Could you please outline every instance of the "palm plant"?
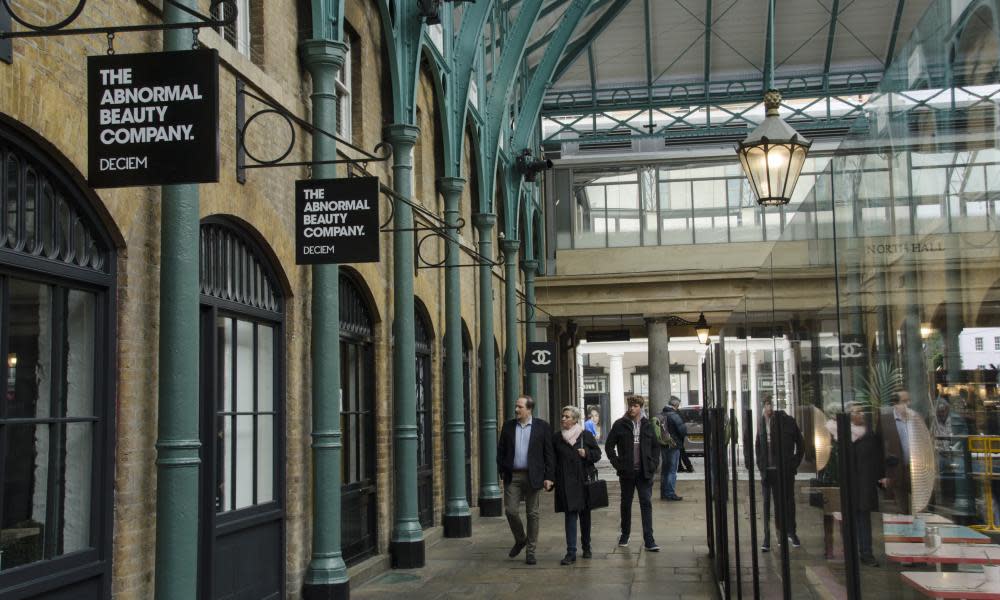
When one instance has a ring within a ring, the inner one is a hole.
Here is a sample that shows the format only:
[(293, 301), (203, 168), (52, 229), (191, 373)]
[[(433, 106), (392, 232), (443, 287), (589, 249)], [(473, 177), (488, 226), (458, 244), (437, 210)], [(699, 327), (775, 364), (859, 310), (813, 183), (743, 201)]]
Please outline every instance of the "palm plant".
[(873, 429), (877, 430), (880, 411), (884, 406), (888, 405), (890, 396), (903, 389), (903, 377), (902, 368), (894, 367), (889, 361), (879, 361), (870, 365), (867, 377), (863, 380), (861, 388), (855, 388), (855, 396), (858, 402), (867, 407), (872, 416)]

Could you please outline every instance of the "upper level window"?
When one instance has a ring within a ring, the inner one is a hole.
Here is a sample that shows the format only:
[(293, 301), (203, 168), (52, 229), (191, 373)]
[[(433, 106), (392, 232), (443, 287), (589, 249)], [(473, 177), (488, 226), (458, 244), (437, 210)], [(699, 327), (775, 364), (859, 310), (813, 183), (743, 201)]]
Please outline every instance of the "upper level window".
[(350, 38), (345, 35), (343, 41), (348, 46), (343, 66), (338, 72), (336, 79), (336, 93), (337, 113), (336, 134), (345, 139), (350, 140), (352, 135), (351, 111), (352, 103), (352, 50)]
[[(232, 24), (224, 26), (220, 32), (226, 42), (233, 46), (238, 52), (249, 58), (251, 57), (251, 30), (250, 23), (251, 19), (250, 0), (235, 0), (237, 14), (236, 19)], [(219, 3), (217, 9), (219, 19), (225, 19), (229, 17), (227, 11), (232, 9), (231, 4)]]
[(984, 347), (983, 337), (976, 337), (975, 340), (975, 350), (978, 351), (983, 351)]
[(1000, 337), (994, 337), (994, 349), (998, 351), (1000, 351)]

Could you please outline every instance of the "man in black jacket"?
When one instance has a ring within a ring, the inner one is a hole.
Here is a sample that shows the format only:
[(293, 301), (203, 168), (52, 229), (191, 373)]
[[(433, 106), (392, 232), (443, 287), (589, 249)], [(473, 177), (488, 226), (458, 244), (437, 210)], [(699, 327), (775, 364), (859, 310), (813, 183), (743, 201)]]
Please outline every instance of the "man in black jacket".
[[(793, 418), (782, 411), (774, 412), (771, 397), (767, 396), (763, 403), (763, 414), (755, 442), (756, 463), (760, 473), (764, 510), (764, 541), (761, 547), (761, 552), (768, 552), (770, 548), (770, 511), (772, 498), (775, 504), (775, 522), (780, 536), (782, 519), (787, 516), (786, 534), (793, 547), (801, 546), (796, 530), (796, 517), (794, 487), (795, 474), (804, 456), (805, 448), (803, 436), (797, 424)], [(778, 437), (780, 429), (780, 456)]]
[(647, 551), (660, 551), (653, 537), (651, 496), (653, 483), (660, 457), (660, 447), (656, 439), (653, 427), (647, 418), (643, 417), (642, 411), (645, 401), (640, 395), (627, 398), (628, 407), (627, 414), (613, 423), (605, 443), (605, 451), (619, 478), (621, 488), (620, 533), (619, 546), (628, 546), (631, 526), (631, 509), (634, 492), (638, 491), (643, 533), (644, 546)]
[[(513, 559), (527, 546), (526, 564), (536, 565), (535, 553), (539, 528), (539, 492), (543, 487), (547, 491), (551, 490), (555, 476), (555, 456), (552, 444), (552, 432), (548, 422), (532, 417), (533, 399), (529, 396), (521, 396), (515, 402), (515, 418), (504, 423), (498, 443), (497, 463), (504, 485), (505, 514), (516, 542), (508, 554)], [(519, 504), (523, 497), (525, 503), (527, 520), (527, 535), (519, 515)]]
[(684, 446), (687, 429), (677, 409), (681, 401), (676, 397), (672, 396), (668, 403), (663, 408), (660, 418), (664, 432), (671, 437), (676, 445), (672, 448), (667, 446), (661, 446), (661, 460), (662, 466), (661, 477), (660, 500), (679, 501), (684, 498), (677, 495), (675, 489), (681, 452)]

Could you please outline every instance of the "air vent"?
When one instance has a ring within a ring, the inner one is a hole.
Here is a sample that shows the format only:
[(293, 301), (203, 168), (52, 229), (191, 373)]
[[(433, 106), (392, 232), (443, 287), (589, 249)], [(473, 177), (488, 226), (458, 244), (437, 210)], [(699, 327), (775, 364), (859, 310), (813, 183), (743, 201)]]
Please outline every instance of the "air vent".
[[(632, 150), (631, 130), (613, 130), (608, 131), (581, 134), (579, 138), (579, 148), (580, 152), (602, 152), (622, 150)], [(600, 138), (593, 141), (586, 141), (593, 138)]]

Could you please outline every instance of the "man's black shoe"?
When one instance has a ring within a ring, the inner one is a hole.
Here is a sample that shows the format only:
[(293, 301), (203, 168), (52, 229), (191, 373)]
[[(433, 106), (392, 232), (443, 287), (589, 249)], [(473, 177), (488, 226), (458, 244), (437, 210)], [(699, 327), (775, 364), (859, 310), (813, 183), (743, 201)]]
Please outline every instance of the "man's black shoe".
[(770, 543), (766, 541), (762, 544), (761, 548), (761, 552), (766, 553), (770, 551)]
[(567, 553), (564, 557), (559, 563), (564, 566), (569, 565), (575, 563), (576, 559), (575, 554)]
[(585, 548), (583, 551), (582, 556), (584, 559), (588, 559), (592, 558), (592, 552), (590, 548)]
[(526, 557), (525, 563), (528, 565), (535, 565), (537, 561), (534, 555), (535, 554), (527, 554)]
[(800, 547), (801, 545), (800, 541), (796, 534), (792, 534), (788, 536), (789, 541), (790, 541), (792, 546), (796, 548)]
[(526, 541), (522, 541), (520, 542), (516, 542), (509, 552), (508, 557), (512, 558), (516, 557), (526, 546)]
[(674, 495), (676, 496), (671, 496), (666, 498), (666, 500), (671, 501), (682, 501), (683, 497), (678, 496)]
[(627, 535), (621, 535), (618, 542), (618, 546), (623, 547), (627, 547), (629, 543), (629, 536)]
[(660, 550), (659, 546), (655, 543), (652, 543), (654, 544), (644, 546), (645, 550), (651, 552), (659, 552)]

